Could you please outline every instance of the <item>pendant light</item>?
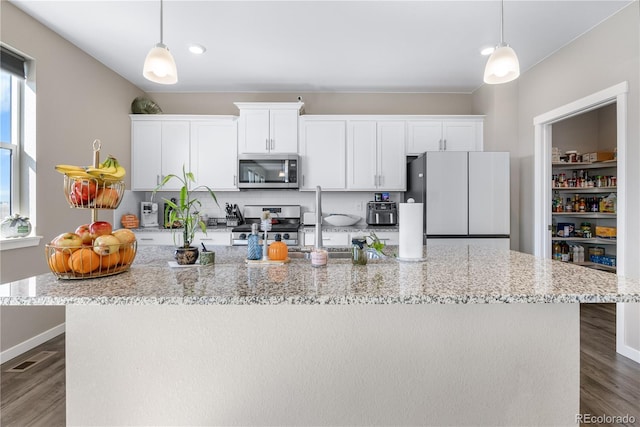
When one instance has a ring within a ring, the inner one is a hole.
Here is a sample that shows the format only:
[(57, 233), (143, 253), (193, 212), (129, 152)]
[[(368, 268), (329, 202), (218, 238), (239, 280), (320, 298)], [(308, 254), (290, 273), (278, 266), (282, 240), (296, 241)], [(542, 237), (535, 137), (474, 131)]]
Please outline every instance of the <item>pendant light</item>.
[(177, 70), (175, 61), (167, 46), (163, 44), (163, 1), (160, 0), (160, 43), (156, 44), (148, 53), (144, 62), (143, 73), (144, 77), (153, 82), (164, 84), (173, 84), (177, 83)]
[(486, 65), (484, 75), (484, 82), (488, 84), (499, 84), (509, 82), (519, 77), (520, 73), (519, 62), (516, 53), (508, 44), (504, 43), (504, 0), (501, 0), (501, 41), (489, 58)]

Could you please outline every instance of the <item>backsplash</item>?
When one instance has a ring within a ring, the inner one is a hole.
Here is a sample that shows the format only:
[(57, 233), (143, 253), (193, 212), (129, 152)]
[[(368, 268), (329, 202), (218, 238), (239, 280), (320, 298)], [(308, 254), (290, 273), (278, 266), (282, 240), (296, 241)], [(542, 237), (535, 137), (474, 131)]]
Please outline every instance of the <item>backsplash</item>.
[[(249, 190), (251, 191), (227, 192), (216, 192), (219, 207), (206, 193), (202, 193), (202, 212), (213, 218), (221, 218), (225, 216), (224, 209), (225, 203), (238, 204), (241, 209), (246, 205), (267, 205), (271, 204), (292, 205), (300, 205), (303, 212), (315, 212), (315, 191), (263, 190)], [(336, 213), (355, 215), (361, 217), (363, 223), (365, 219), (367, 202), (374, 200), (374, 192), (369, 191), (365, 192), (322, 192), (322, 206), (324, 215)], [(119, 226), (120, 218), (124, 213), (132, 213), (140, 217), (140, 201), (151, 201), (151, 192), (133, 192), (127, 191), (121, 205), (114, 213), (114, 224)], [(180, 196), (178, 192), (160, 192), (155, 196), (153, 201), (159, 203), (159, 211), (162, 211), (163, 199)], [(402, 192), (390, 192), (390, 201), (401, 202)]]

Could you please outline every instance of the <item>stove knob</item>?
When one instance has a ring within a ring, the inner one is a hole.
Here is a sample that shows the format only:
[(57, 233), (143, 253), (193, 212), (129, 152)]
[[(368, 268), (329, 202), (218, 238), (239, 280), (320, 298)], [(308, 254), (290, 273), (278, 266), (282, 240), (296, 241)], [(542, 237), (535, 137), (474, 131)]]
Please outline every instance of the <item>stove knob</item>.
[(239, 236), (240, 241), (241, 240), (245, 240), (247, 239), (247, 235), (245, 233), (241, 233)]
[(288, 233), (284, 233), (282, 236), (282, 239), (285, 240), (289, 240), (290, 237)]

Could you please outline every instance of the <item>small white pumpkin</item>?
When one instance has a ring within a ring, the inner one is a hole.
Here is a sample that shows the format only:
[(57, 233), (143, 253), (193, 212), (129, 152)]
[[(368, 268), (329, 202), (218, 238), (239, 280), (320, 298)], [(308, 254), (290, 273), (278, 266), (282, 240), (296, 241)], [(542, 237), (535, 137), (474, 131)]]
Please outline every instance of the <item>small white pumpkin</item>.
[(10, 238), (23, 237), (28, 235), (31, 233), (32, 227), (29, 218), (21, 216), (21, 215), (17, 213), (12, 216), (6, 217), (2, 222), (0, 228), (0, 235), (5, 238)]

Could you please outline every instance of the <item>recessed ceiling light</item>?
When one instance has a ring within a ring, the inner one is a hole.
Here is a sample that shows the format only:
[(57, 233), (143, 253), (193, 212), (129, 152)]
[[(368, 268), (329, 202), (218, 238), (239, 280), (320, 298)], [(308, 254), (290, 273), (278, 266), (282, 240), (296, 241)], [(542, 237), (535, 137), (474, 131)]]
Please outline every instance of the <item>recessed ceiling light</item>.
[(486, 56), (490, 55), (494, 52), (495, 48), (496, 47), (486, 47), (481, 50), (481, 55)]
[(206, 50), (206, 48), (204, 46), (196, 44), (193, 44), (189, 46), (189, 51), (194, 54), (198, 55), (203, 54)]

